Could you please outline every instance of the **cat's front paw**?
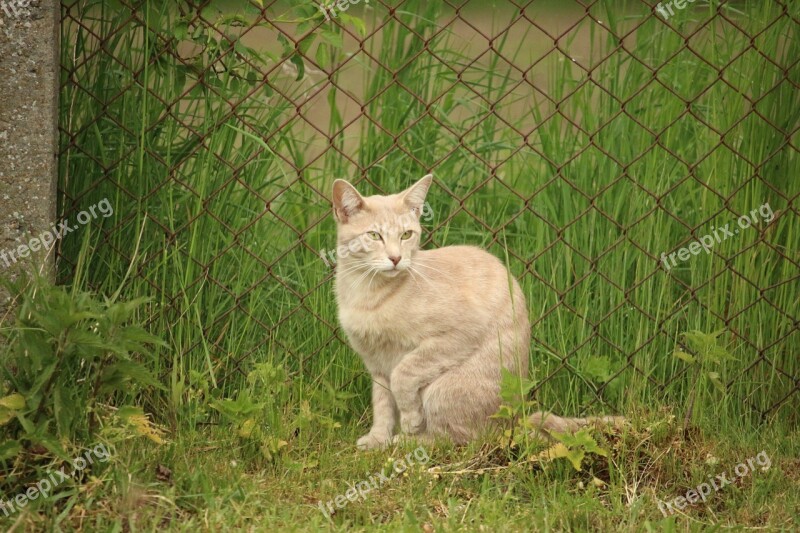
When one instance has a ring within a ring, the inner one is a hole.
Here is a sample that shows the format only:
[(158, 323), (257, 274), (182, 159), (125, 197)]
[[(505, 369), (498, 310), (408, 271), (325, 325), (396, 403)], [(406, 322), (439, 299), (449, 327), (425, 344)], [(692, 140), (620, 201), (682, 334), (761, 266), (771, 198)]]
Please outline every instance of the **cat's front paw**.
[(371, 432), (359, 438), (356, 443), (359, 450), (366, 450), (387, 447), (392, 441), (392, 436), (387, 434), (386, 435), (376, 434)]
[(425, 422), (423, 414), (419, 411), (410, 411), (408, 412), (401, 412), (400, 416), (401, 418), (401, 429), (403, 433), (410, 435), (414, 435), (422, 432), (425, 427)]

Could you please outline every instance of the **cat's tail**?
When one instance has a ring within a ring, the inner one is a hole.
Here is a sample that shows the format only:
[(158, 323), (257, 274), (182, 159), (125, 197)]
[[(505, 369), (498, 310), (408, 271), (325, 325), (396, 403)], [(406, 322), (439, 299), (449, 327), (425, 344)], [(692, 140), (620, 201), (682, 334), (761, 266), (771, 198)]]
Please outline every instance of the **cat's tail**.
[(625, 424), (625, 418), (620, 416), (605, 416), (581, 418), (566, 418), (558, 416), (548, 412), (540, 411), (530, 416), (529, 421), (535, 433), (543, 437), (547, 440), (553, 440), (549, 432), (566, 433), (572, 433), (584, 427), (590, 426), (601, 427), (613, 427), (619, 429)]

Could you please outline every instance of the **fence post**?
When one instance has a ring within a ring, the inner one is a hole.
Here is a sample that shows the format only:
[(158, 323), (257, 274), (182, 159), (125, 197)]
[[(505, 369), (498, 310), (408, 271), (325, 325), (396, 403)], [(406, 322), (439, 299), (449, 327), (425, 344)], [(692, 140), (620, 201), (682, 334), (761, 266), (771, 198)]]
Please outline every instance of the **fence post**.
[[(20, 265), (28, 269), (33, 256), (37, 265), (47, 256), (45, 275), (52, 276), (53, 252), (44, 250), (31, 239), (52, 226), (56, 216), (57, 151), (58, 141), (58, 99), (60, 23), (60, 2), (56, 0), (0, 0), (0, 277), (12, 277)], [(8, 296), (0, 287), (0, 324), (4, 323), (8, 309)]]

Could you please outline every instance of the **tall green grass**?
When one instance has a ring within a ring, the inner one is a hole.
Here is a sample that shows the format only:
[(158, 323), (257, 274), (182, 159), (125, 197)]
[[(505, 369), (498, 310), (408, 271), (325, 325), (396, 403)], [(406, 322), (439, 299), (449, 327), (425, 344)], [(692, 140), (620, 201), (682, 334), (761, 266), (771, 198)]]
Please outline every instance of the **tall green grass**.
[[(410, 0), (391, 16), (380, 6), (360, 10), (368, 34), (388, 20), (360, 49), (358, 21), (343, 19), (321, 24), (311, 8), (271, 5), (261, 19), (259, 3), (193, 6), (168, 2), (63, 2), (66, 17), (62, 33), (62, 102), (61, 210), (66, 216), (107, 196), (116, 212), (98, 232), (83, 234), (93, 249), (82, 283), (102, 291), (115, 291), (130, 270), (122, 295), (155, 297), (146, 317), (151, 330), (169, 342), (157, 370), (170, 385), (168, 395), (152, 399), (154, 410), (170, 418), (188, 413), (192, 388), (204, 380), (226, 396), (244, 387), (244, 376), (260, 361), (281, 365), (297, 384), (359, 392), (345, 419), (353, 422), (368, 406), (368, 378), (337, 328), (331, 271), (316, 254), (336, 242), (326, 197), (333, 178), (351, 178), (366, 193), (397, 191), (431, 169), (437, 178), (429, 197), (435, 213), (428, 246), (472, 243), (511, 259), (510, 269), (522, 280), (533, 323), (532, 369), (541, 406), (569, 415), (589, 411), (635, 411), (669, 404), (684, 409), (694, 375), (673, 354), (682, 332), (726, 330), (721, 339), (736, 359), (718, 368), (728, 395), (708, 392), (702, 412), (713, 422), (747, 426), (763, 417), (798, 422), (790, 393), (800, 372), (797, 360), (800, 242), (796, 207), (800, 72), (791, 66), (800, 53), (796, 24), (774, 3), (743, 2), (722, 11), (746, 33), (702, 8), (687, 10), (670, 19), (675, 32), (637, 3), (603, 1), (592, 5), (586, 18), (559, 41), (559, 49), (506, 3), (465, 8), (460, 15), (494, 37), (475, 55), (482, 38), (468, 25), (441, 26), (455, 15), (437, 2)], [(778, 216), (769, 226), (748, 229), (667, 272), (658, 258), (767, 202)], [(297, 82), (295, 67), (281, 67), (281, 53), (294, 54), (278, 41), (278, 27), (299, 42), (307, 77)], [(70, 280), (82, 242), (75, 236), (62, 244), (60, 279)], [(577, 4), (563, 8), (560, 33), (583, 15)], [(526, 15), (536, 21), (562, 4), (535, 4)], [(184, 24), (186, 13), (202, 14), (205, 23)], [(258, 23), (259, 43), (244, 30)]]

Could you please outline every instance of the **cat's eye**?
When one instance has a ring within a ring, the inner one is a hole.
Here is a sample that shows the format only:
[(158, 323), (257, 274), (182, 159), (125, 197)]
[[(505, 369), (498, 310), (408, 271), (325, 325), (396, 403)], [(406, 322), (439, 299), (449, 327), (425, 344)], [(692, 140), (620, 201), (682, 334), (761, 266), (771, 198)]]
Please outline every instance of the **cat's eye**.
[(401, 240), (406, 240), (410, 238), (413, 234), (414, 233), (410, 230), (406, 230), (401, 236)]
[(367, 236), (373, 240), (382, 240), (382, 239), (381, 235), (377, 232), (373, 231), (369, 231), (368, 233), (367, 231)]

